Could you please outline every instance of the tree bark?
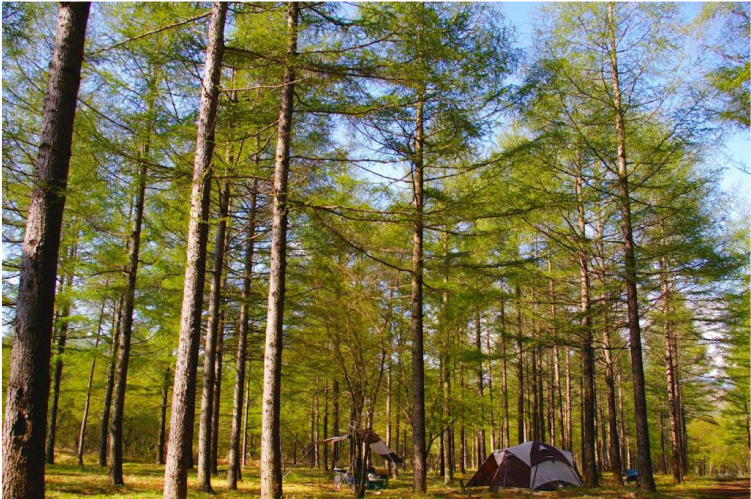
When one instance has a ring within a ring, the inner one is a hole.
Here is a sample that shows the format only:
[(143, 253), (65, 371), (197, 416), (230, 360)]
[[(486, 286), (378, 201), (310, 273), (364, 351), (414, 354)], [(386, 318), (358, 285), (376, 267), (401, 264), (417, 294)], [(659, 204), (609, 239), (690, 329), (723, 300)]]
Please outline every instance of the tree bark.
[(227, 482), (229, 490), (236, 490), (238, 481), (241, 475), (240, 436), (242, 429), (242, 419), (245, 379), (247, 359), (247, 338), (249, 329), (250, 301), (254, 255), (255, 231), (257, 209), (258, 181), (255, 179), (251, 195), (250, 212), (245, 243), (243, 286), (241, 297), (239, 325), (237, 333), (237, 350), (235, 364), (236, 374), (233, 401), (232, 424), (230, 436), (230, 444), (228, 462), (228, 477)]
[(280, 106), (272, 192), (272, 227), (269, 269), (269, 283), (266, 333), (265, 338), (262, 411), (261, 452), (261, 498), (282, 499), (282, 470), (280, 412), (281, 375), (282, 363), (284, 302), (285, 296), (286, 268), (287, 225), (288, 219), (287, 190), (290, 162), (289, 154), (291, 142), (294, 88), (294, 82), (296, 78), (295, 61), (297, 49), (297, 36), (300, 5), (294, 1), (287, 4), (287, 38), (286, 57)]
[(621, 224), (623, 241), (627, 295), (628, 323), (633, 383), (639, 477), (638, 481), (641, 489), (652, 492), (656, 490), (653, 474), (650, 450), (646, 393), (641, 340), (641, 332), (639, 320), (635, 248), (632, 229), (631, 204), (626, 156), (625, 126), (621, 98), (615, 31), (615, 24), (613, 3), (608, 3), (609, 51), (612, 79), (618, 166), (618, 182), (620, 194)]
[(213, 493), (211, 482), (211, 460), (212, 420), (214, 404), (214, 396), (216, 352), (219, 332), (222, 283), (225, 249), (228, 243), (227, 238), (227, 220), (229, 215), (230, 195), (230, 184), (225, 181), (219, 196), (219, 205), (218, 222), (215, 237), (209, 300), (207, 330), (204, 349), (204, 366), (199, 429), (197, 487), (201, 491), (208, 493)]
[(123, 297), (121, 296), (114, 309), (113, 326), (110, 342), (110, 358), (107, 381), (105, 392), (100, 432), (99, 453), (99, 465), (103, 467), (107, 465), (108, 437), (112, 395), (114, 384), (115, 370), (117, 362), (117, 354), (119, 342), (119, 335), (122, 312)]
[(35, 164), (35, 187), (29, 207), (24, 238), (15, 324), (3, 428), (3, 460), (2, 484), (4, 499), (44, 499), (45, 466), (44, 457), (48, 402), (50, 384), (49, 373), (57, 267), (73, 130), (90, 2), (82, 3), (61, 3), (59, 11), (57, 30), (43, 112), (39, 151)]
[(162, 390), (161, 392), (162, 400), (160, 408), (160, 413), (158, 439), (157, 449), (156, 464), (160, 465), (164, 465), (164, 456), (166, 433), (166, 417), (168, 397), (171, 381), (171, 367), (168, 365), (165, 369), (163, 379)]
[(195, 399), (198, 353), (200, 338), (206, 256), (207, 226), (212, 170), (211, 166), (214, 147), (214, 134), (219, 96), (219, 88), (224, 47), (224, 28), (227, 10), (227, 2), (213, 2), (209, 24), (205, 73), (201, 88), (195, 158), (193, 170), (190, 215), (179, 342), (176, 365), (168, 450), (164, 484), (164, 499), (184, 499), (187, 494), (187, 468), (192, 450), (192, 427)]
[(90, 406), (90, 401), (96, 363), (97, 350), (100, 342), (106, 304), (106, 300), (104, 298), (100, 312), (94, 346), (94, 357), (92, 361), (87, 386), (86, 396), (77, 443), (77, 460), (79, 467), (84, 465), (83, 457), (85, 446), (85, 440), (87, 423)]
[(155, 93), (152, 92), (148, 102), (148, 123), (134, 184), (135, 188), (134, 215), (128, 244), (129, 252), (126, 287), (124, 294), (122, 313), (120, 327), (118, 352), (114, 378), (111, 420), (109, 428), (110, 483), (114, 485), (123, 485), (123, 424), (125, 397), (127, 382), (135, 300), (135, 293), (139, 261), (141, 233), (145, 203), (145, 196), (149, 154), (150, 150), (152, 116), (155, 103)]

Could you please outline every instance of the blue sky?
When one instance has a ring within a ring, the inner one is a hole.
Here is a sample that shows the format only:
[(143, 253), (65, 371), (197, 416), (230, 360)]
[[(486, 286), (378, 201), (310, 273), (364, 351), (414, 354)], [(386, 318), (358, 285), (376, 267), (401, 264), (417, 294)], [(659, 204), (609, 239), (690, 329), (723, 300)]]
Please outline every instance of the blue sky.
[[(745, 205), (743, 209), (747, 211), (751, 203), (751, 175), (742, 171), (751, 172), (751, 130), (727, 133), (722, 144), (718, 144), (716, 153), (707, 160), (714, 166), (721, 166), (724, 170), (722, 185), (725, 190), (736, 193)], [(532, 29), (535, 15), (541, 7), (548, 2), (503, 2), (498, 5), (506, 16), (509, 22), (516, 29), (518, 36), (518, 41), (523, 48), (530, 48), (533, 42)], [(685, 16), (687, 21), (691, 21), (699, 11), (703, 4), (695, 2), (679, 3), (681, 9)]]

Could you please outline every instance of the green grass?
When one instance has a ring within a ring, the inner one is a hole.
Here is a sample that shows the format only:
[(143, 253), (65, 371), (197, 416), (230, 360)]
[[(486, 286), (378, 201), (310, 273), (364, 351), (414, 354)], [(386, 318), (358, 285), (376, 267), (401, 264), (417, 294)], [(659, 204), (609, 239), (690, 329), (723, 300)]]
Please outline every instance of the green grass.
[[(63, 454), (57, 457), (59, 464), (47, 466), (47, 497), (65, 499), (154, 499), (161, 498), (164, 467), (151, 464), (126, 463), (124, 468), (126, 486), (117, 487), (109, 485), (107, 469), (98, 467), (94, 456), (89, 457), (87, 466), (79, 467), (72, 456)], [(598, 499), (635, 498), (649, 497), (637, 492), (633, 485), (619, 488), (607, 483), (599, 489), (566, 489), (555, 492), (536, 492), (517, 490), (507, 490), (493, 495), (484, 489), (472, 489), (467, 497), (460, 494), (458, 478), (462, 478), (466, 481), (469, 476), (458, 475), (456, 484), (448, 489), (436, 478), (429, 478), (429, 489), (427, 497), (449, 499), (464, 497), (483, 498), (496, 497), (504, 499), (516, 498), (523, 499), (539, 498)], [(691, 477), (683, 484), (675, 486), (669, 476), (657, 476), (659, 493), (655, 495), (655, 499), (723, 499), (749, 497), (748, 479), (733, 479), (721, 480), (704, 477)], [(284, 480), (285, 499), (299, 499), (344, 498), (353, 497), (347, 488), (335, 489), (330, 477), (322, 471), (296, 467)], [(212, 479), (215, 495), (195, 491), (195, 472), (190, 472), (188, 497), (221, 499), (258, 497), (260, 492), (258, 468), (254, 466), (243, 470), (243, 479), (237, 491), (228, 491), (226, 487), (226, 468), (220, 467), (219, 476)], [(365, 497), (392, 498), (411, 497), (411, 475), (404, 473), (400, 479), (390, 481), (388, 490), (368, 491)]]

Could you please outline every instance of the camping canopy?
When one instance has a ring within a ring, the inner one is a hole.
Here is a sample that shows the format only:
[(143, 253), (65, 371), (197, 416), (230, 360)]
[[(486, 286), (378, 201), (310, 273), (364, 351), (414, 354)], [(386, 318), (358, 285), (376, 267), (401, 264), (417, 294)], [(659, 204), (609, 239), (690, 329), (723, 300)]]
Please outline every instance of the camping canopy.
[[(396, 455), (392, 450), (388, 448), (385, 444), (371, 428), (366, 430), (359, 430), (359, 435), (365, 442), (369, 444), (371, 451), (381, 456), (385, 459), (395, 464), (402, 464), (403, 460)], [(327, 444), (339, 442), (346, 440), (352, 437), (352, 433), (332, 437), (318, 441), (317, 444)]]
[(554, 490), (561, 486), (567, 485), (582, 486), (581, 479), (574, 465), (573, 458), (571, 453), (537, 441), (529, 441), (514, 447), (495, 451), (480, 467), (474, 476), (468, 481), (467, 487), (487, 486), (492, 487), (517, 487), (541, 490)]

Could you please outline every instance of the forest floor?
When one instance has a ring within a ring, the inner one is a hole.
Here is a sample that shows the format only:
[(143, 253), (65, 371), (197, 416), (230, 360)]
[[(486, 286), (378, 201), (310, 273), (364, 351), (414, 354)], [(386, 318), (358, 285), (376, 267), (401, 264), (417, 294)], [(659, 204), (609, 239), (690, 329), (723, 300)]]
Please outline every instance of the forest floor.
[[(125, 463), (124, 470), (126, 486), (117, 487), (109, 485), (107, 469), (94, 464), (82, 467), (76, 466), (73, 456), (63, 454), (57, 457), (60, 464), (47, 466), (47, 497), (65, 499), (83, 498), (90, 499), (157, 499), (162, 497), (162, 486), (164, 467), (151, 464)], [(429, 477), (429, 492), (427, 496), (439, 499), (458, 499), (463, 497), (482, 498), (498, 497), (502, 499), (519, 498), (612, 499), (649, 497), (638, 493), (632, 484), (623, 488), (606, 486), (596, 489), (566, 489), (555, 492), (534, 492), (517, 489), (493, 494), (484, 489), (473, 489), (463, 496), (460, 492), (458, 483), (451, 488), (447, 488), (439, 481)], [(749, 478), (717, 478), (691, 477), (682, 485), (672, 485), (671, 477), (657, 475), (659, 493), (652, 497), (656, 499), (721, 499), (748, 498), (750, 494)], [(353, 494), (346, 488), (337, 490), (328, 475), (322, 471), (297, 467), (284, 480), (285, 499), (349, 498)], [(258, 467), (251, 467), (244, 470), (244, 481), (240, 483), (238, 491), (227, 491), (226, 486), (226, 469), (220, 469), (219, 477), (214, 477), (212, 481), (216, 494), (212, 495), (196, 491), (193, 487), (195, 480), (195, 472), (190, 473), (188, 498), (222, 499), (258, 497), (260, 491)], [(404, 474), (400, 480), (391, 480), (387, 490), (368, 491), (366, 496), (390, 499), (410, 496), (411, 481), (409, 475)], [(87, 462), (95, 463), (95, 456), (90, 456)]]

